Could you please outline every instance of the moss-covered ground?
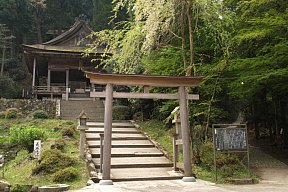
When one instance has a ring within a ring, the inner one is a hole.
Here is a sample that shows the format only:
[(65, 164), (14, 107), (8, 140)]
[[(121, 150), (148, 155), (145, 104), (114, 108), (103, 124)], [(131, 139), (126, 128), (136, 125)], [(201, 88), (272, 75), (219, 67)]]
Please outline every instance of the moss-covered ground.
[[(13, 126), (32, 126), (40, 128), (44, 131), (46, 136), (44, 141), (42, 141), (42, 151), (47, 150), (54, 146), (59, 147), (62, 153), (74, 158), (77, 160), (77, 164), (72, 166), (79, 171), (79, 175), (76, 180), (64, 183), (71, 186), (70, 189), (78, 189), (86, 185), (88, 178), (88, 174), (86, 170), (86, 165), (83, 159), (79, 158), (79, 134), (76, 130), (76, 121), (68, 121), (53, 119), (40, 119), (24, 118), (22, 119), (0, 119), (0, 154), (5, 153), (10, 155), (10, 157), (6, 157), (7, 160), (4, 167), (4, 180), (8, 181), (12, 186), (23, 185), (34, 185), (39, 186), (55, 184), (52, 180), (52, 174), (32, 174), (32, 170), (39, 164), (39, 160), (33, 157), (33, 153), (29, 152), (20, 144), (12, 145), (9, 138), (9, 129)], [(17, 154), (13, 155), (13, 153), (7, 153), (7, 147), (9, 150), (9, 146), (13, 146), (14, 150)], [(72, 136), (70, 132), (74, 133)]]

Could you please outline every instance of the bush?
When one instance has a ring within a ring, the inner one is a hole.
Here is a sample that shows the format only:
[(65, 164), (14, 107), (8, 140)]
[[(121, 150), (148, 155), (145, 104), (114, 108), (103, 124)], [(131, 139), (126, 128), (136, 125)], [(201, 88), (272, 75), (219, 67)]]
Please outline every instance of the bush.
[[(206, 164), (212, 171), (214, 168), (214, 156), (213, 143), (210, 141), (206, 141), (208, 142), (204, 143), (203, 148), (201, 154), (201, 159), (204, 164)], [(231, 166), (239, 164), (239, 160), (236, 154), (229, 154), (218, 152), (216, 150), (216, 158), (217, 168), (220, 168), (226, 165), (231, 165)], [(227, 168), (227, 172), (229, 172), (228, 170)]]
[(63, 128), (61, 132), (62, 136), (64, 136), (73, 137), (75, 133), (75, 129), (72, 127), (66, 127), (64, 128)]
[(44, 151), (41, 156), (40, 163), (40, 164), (35, 167), (32, 171), (32, 175), (33, 173), (34, 175), (42, 173), (43, 174), (49, 174), (54, 173), (58, 171), (67, 167), (75, 165), (77, 162), (78, 161), (74, 158), (68, 156), (60, 151), (56, 149), (51, 149)]
[(42, 140), (46, 138), (46, 136), (45, 132), (41, 129), (37, 127), (33, 126), (19, 126), (15, 125), (10, 128), (10, 134), (9, 139), (10, 143), (20, 144), (21, 145), (25, 147), (30, 151), (32, 151), (33, 150), (34, 140)]
[(0, 119), (5, 119), (6, 117), (6, 113), (7, 112), (3, 111), (1, 112), (0, 113)]
[(30, 190), (32, 186), (30, 185), (23, 185), (15, 184), (17, 185), (12, 185), (12, 187), (10, 189), (11, 192), (26, 192)]
[(1, 76), (0, 77), (0, 99), (1, 97), (9, 99), (12, 98), (16, 98), (20, 96), (21, 96), (21, 90), (19, 86), (14, 82), (9, 76), (3, 75)]
[(56, 142), (52, 145), (51, 146), (50, 148), (53, 149), (57, 149), (61, 151), (64, 151), (65, 145), (65, 140), (61, 139), (58, 139), (54, 141)]
[(52, 175), (52, 181), (55, 182), (63, 182), (72, 181), (78, 178), (79, 176), (79, 171), (76, 169), (72, 167), (68, 167), (62, 170), (60, 170), (56, 172)]
[(113, 106), (113, 107), (112, 111), (113, 109), (112, 115), (113, 113), (113, 119), (116, 120), (124, 120), (131, 119), (131, 111), (130, 107), (121, 105), (117, 105), (119, 106)]
[(8, 110), (7, 108), (5, 115), (6, 113), (6, 118), (9, 119), (13, 119), (18, 117), (19, 115), (19, 110), (15, 108), (9, 108)]
[(45, 111), (41, 110), (37, 110), (33, 112), (33, 118), (38, 119), (47, 119), (48, 117), (48, 113)]

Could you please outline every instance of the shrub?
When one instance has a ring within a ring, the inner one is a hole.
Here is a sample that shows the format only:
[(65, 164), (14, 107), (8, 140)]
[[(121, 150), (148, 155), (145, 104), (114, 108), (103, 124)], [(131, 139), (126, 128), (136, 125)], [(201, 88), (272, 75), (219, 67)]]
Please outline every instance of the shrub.
[(74, 158), (68, 156), (60, 151), (56, 149), (51, 149), (44, 151), (41, 156), (40, 163), (40, 164), (35, 167), (32, 171), (32, 175), (33, 173), (34, 175), (42, 173), (43, 174), (50, 174), (65, 168), (71, 166), (75, 165), (77, 162), (78, 161)]
[(18, 117), (19, 115), (19, 110), (15, 108), (10, 108), (6, 110), (6, 118), (9, 119), (13, 119)]
[(15, 125), (10, 128), (10, 134), (9, 139), (10, 143), (20, 144), (21, 145), (25, 147), (30, 151), (34, 150), (33, 149), (34, 140), (42, 140), (46, 138), (46, 136), (45, 132), (41, 129), (37, 127), (33, 126), (19, 126)]
[[(214, 156), (213, 143), (210, 141), (206, 141), (208, 142), (204, 143), (201, 155), (201, 159), (203, 163), (207, 165), (211, 170), (214, 168)], [(239, 164), (239, 160), (237, 156), (234, 154), (229, 154), (221, 153), (216, 151), (216, 159), (217, 167), (220, 168), (226, 165), (234, 165)], [(227, 172), (229, 172), (228, 170)]]
[(66, 127), (64, 128), (63, 128), (61, 132), (62, 136), (64, 136), (73, 137), (75, 133), (75, 129), (72, 127)]
[(52, 175), (52, 178), (53, 182), (61, 182), (72, 181), (78, 178), (79, 176), (79, 171), (76, 169), (72, 167), (67, 167), (67, 168), (60, 170), (56, 172)]
[(23, 185), (15, 184), (17, 185), (12, 185), (12, 187), (10, 189), (11, 192), (26, 192), (30, 190), (31, 189), (31, 185)]
[(47, 119), (48, 117), (48, 113), (45, 111), (41, 110), (37, 110), (33, 112), (33, 118), (38, 119)]
[(51, 144), (51, 149), (57, 149), (61, 151), (64, 151), (65, 145), (65, 141), (62, 139), (58, 139), (54, 141), (56, 142), (52, 145)]
[(0, 119), (5, 119), (6, 117), (6, 113), (7, 112), (3, 111), (1, 112), (0, 113)]
[(113, 119), (116, 120), (126, 120), (131, 118), (131, 112), (130, 107), (121, 105), (117, 105), (119, 106), (113, 106), (113, 113), (112, 113), (113, 115)]

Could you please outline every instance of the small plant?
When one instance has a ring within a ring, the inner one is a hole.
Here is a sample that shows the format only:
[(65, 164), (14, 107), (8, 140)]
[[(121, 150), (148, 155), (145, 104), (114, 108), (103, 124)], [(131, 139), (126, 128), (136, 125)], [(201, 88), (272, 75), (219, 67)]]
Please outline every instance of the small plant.
[(25, 147), (30, 151), (34, 150), (33, 149), (34, 140), (42, 140), (46, 138), (46, 136), (45, 132), (41, 129), (37, 127), (33, 126), (19, 126), (15, 125), (10, 128), (10, 135), (9, 139), (10, 143), (20, 144), (21, 145)]
[(121, 105), (117, 105), (119, 106), (113, 106), (113, 114), (112, 112), (113, 116), (113, 119), (116, 120), (124, 120), (131, 119), (131, 111), (130, 107)]
[(75, 165), (77, 162), (77, 160), (68, 156), (60, 151), (56, 149), (50, 149), (43, 152), (40, 160), (40, 164), (35, 167), (32, 171), (32, 174), (36, 175), (39, 174), (49, 174), (54, 173), (58, 171), (67, 167)]
[(76, 169), (72, 167), (68, 167), (66, 168), (58, 171), (53, 174), (52, 177), (53, 182), (63, 182), (72, 181), (78, 178), (79, 176), (79, 171)]
[(33, 118), (38, 119), (47, 119), (48, 117), (48, 113), (45, 111), (41, 110), (37, 110), (33, 112)]
[(6, 117), (6, 113), (7, 112), (3, 111), (1, 112), (0, 113), (0, 119), (5, 119)]
[(6, 118), (9, 119), (14, 119), (18, 117), (19, 115), (19, 110), (15, 108), (10, 108), (6, 110), (5, 115), (6, 113)]
[(75, 131), (76, 130), (72, 127), (67, 127), (63, 128), (61, 132), (62, 136), (74, 137)]
[(65, 140), (61, 139), (59, 139), (55, 140), (55, 142), (52, 146), (51, 144), (51, 149), (57, 149), (61, 151), (64, 151), (65, 145)]
[(15, 184), (17, 185), (13, 185), (10, 190), (12, 192), (26, 192), (30, 190), (31, 186), (29, 185), (23, 185)]

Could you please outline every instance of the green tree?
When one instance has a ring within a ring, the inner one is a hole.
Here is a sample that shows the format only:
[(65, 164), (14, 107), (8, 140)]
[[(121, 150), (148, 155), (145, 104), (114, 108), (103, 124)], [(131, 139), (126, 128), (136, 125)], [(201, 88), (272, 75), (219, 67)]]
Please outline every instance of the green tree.
[(254, 123), (256, 136), (258, 139), (260, 135), (258, 124), (262, 123), (263, 127), (268, 127), (270, 132), (271, 140), (279, 140), (280, 134), (284, 132), (286, 136), (286, 142), (288, 142), (287, 115), (288, 77), (288, 43), (287, 39), (288, 25), (288, 10), (287, 4), (284, 0), (236, 1), (229, 1), (230, 8), (237, 8), (238, 20), (237, 19), (238, 27), (237, 32), (233, 39), (234, 44), (233, 49), (233, 58), (226, 73), (227, 77), (233, 78), (229, 84), (230, 94), (236, 98), (240, 98), (242, 102), (243, 108), (246, 112), (247, 119)]

